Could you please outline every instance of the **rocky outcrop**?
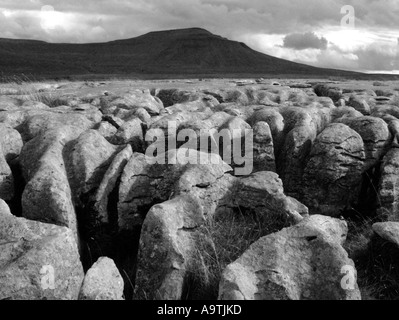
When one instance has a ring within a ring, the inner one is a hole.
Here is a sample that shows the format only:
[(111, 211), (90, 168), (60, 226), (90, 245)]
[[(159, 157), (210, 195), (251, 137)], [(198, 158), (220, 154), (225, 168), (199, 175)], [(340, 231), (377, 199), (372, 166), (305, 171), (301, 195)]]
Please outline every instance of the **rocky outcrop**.
[(7, 125), (0, 122), (0, 140), (2, 149), (5, 159), (8, 163), (18, 157), (21, 152), (23, 146), (23, 142), (21, 136), (18, 131)]
[(386, 155), (383, 160), (381, 168), (381, 176), (378, 190), (379, 202), (379, 212), (389, 221), (399, 221), (399, 194), (397, 190), (399, 190), (399, 148), (392, 148)]
[(361, 176), (365, 165), (366, 155), (363, 140), (359, 134), (344, 124), (332, 124), (327, 127), (317, 138), (312, 148), (303, 176), (303, 191), (301, 199), (309, 208), (311, 213), (319, 213), (334, 216), (339, 216), (341, 210), (347, 206), (351, 201), (357, 198), (358, 191), (356, 191), (361, 181)]
[(303, 205), (294, 199), (285, 195), (282, 181), (279, 179), (278, 175), (272, 172), (257, 172), (247, 177), (243, 177), (236, 180), (232, 194), (231, 206), (241, 207), (254, 213), (257, 214), (267, 220), (278, 219), (286, 220), (290, 223), (297, 223), (303, 219), (303, 216), (308, 216), (308, 209)]
[(84, 275), (73, 232), (67, 228), (28, 220), (12, 216), (3, 201), (0, 213), (0, 248), (2, 253), (0, 257), (0, 300), (77, 300)]
[(23, 216), (26, 218), (68, 227), (77, 234), (77, 226), (75, 209), (72, 200), (72, 194), (65, 167), (63, 153), (65, 145), (79, 136), (81, 131), (74, 127), (61, 127), (41, 134), (24, 145), (20, 156), (20, 160), (24, 177), (27, 183), (22, 195), (22, 206)]
[(14, 195), (14, 178), (11, 170), (6, 160), (6, 158), (4, 154), (3, 153), (1, 145), (0, 148), (0, 199), (2, 199), (8, 201), (13, 199)]
[(276, 167), (274, 149), (273, 139), (271, 131), (269, 126), (267, 122), (259, 121), (254, 125), (253, 130), (254, 137), (253, 138), (253, 153), (254, 171), (276, 171)]
[(342, 119), (338, 122), (344, 123), (359, 134), (362, 138), (364, 143), (366, 156), (365, 167), (365, 171), (376, 165), (381, 159), (385, 155), (389, 148), (391, 143), (391, 134), (387, 124), (383, 119), (379, 118), (363, 116), (363, 117), (350, 118)]
[[(347, 227), (343, 221), (321, 216), (312, 216), (297, 225), (262, 238), (256, 242), (237, 260), (228, 266), (223, 273), (219, 290), (219, 299), (224, 300), (360, 300), (360, 293), (356, 281), (356, 272), (354, 265), (341, 245), (342, 239), (346, 235)], [(346, 270), (349, 270), (348, 279), (344, 278)]]
[[(398, 182), (399, 110), (396, 91), (379, 92), (332, 87), (331, 81), (314, 90), (316, 83), (302, 85), (281, 79), (278, 84), (268, 81), (201, 81), (201, 87), (195, 88), (192, 81), (157, 81), (162, 89), (136, 89), (142, 82), (117, 83), (110, 92), (99, 87), (108, 84), (91, 82), (60, 84), (59, 99), (45, 103), (33, 101), (32, 96), (16, 94), (0, 97), (0, 233), (5, 234), (0, 261), (0, 299), (41, 298), (98, 300), (143, 299), (217, 299), (217, 285), (224, 268), (219, 295), (220, 299), (360, 299), (353, 263), (343, 249), (347, 228), (344, 221), (324, 216), (336, 216), (379, 214), (378, 219), (398, 221)], [(46, 275), (51, 266), (61, 269), (60, 289), (42, 290), (40, 276)], [(374, 226), (376, 232), (391, 241), (394, 226)], [(87, 273), (83, 285), (82, 264)]]
[(117, 145), (122, 145), (131, 144), (135, 152), (143, 151), (144, 143), (143, 122), (138, 118), (133, 118), (133, 119), (126, 121), (109, 140), (112, 144)]
[(364, 115), (366, 116), (371, 114), (371, 109), (369, 105), (366, 100), (361, 98), (362, 97), (351, 96), (348, 102), (348, 105), (352, 107), (357, 111), (358, 111)]
[(111, 193), (117, 186), (117, 182), (120, 178), (123, 171), (126, 165), (132, 156), (133, 154), (132, 149), (130, 145), (128, 145), (119, 153), (115, 157), (105, 173), (101, 182), (92, 200), (93, 204), (92, 210), (95, 211), (95, 220), (101, 223), (109, 223), (108, 205), (109, 201), (109, 197)]
[(164, 107), (162, 101), (158, 98), (151, 95), (149, 91), (141, 90), (136, 90), (125, 94), (120, 97), (114, 97), (110, 96), (108, 99), (103, 98), (104, 107), (102, 108), (103, 112), (107, 109), (114, 107), (122, 109), (131, 110), (136, 110), (140, 108), (144, 109), (151, 115), (157, 115), (162, 111)]
[(79, 300), (123, 300), (123, 292), (124, 284), (123, 279), (118, 270), (113, 260), (106, 257), (100, 257), (87, 272), (84, 278), (83, 284), (80, 290)]
[(171, 200), (154, 206), (148, 213), (142, 228), (138, 261), (138, 269), (136, 279), (136, 286), (135, 295), (137, 299), (177, 300), (181, 300), (186, 276), (191, 260), (195, 258), (195, 230), (203, 224), (204, 220), (204, 216), (200, 206), (196, 200), (188, 196), (179, 196)]
[(74, 203), (77, 205), (82, 205), (82, 201), (81, 196), (89, 193), (98, 188), (99, 185), (108, 167), (119, 150), (120, 152), (120, 148), (111, 144), (96, 130), (89, 130), (84, 132), (68, 145), (64, 151), (66, 162), (66, 167), (72, 191)]
[(174, 165), (162, 164), (156, 163), (152, 164), (153, 160), (142, 154), (134, 153), (132, 157), (127, 164), (122, 175), (119, 191), (118, 214), (118, 220), (119, 228), (128, 230), (142, 223), (143, 219), (150, 208), (157, 203), (161, 203), (179, 194), (192, 194), (203, 200), (203, 210), (209, 214), (215, 209), (219, 199), (222, 199), (230, 184), (229, 179), (223, 179), (225, 173), (231, 171), (231, 167), (224, 163), (219, 156), (215, 155), (208, 156), (207, 154), (193, 150), (184, 149), (180, 149), (178, 154), (176, 150), (171, 150), (165, 156), (170, 160), (175, 159)]
[(63, 126), (67, 126), (71, 128), (76, 128), (76, 130), (88, 129), (93, 127), (96, 123), (101, 121), (101, 114), (96, 109), (94, 119), (90, 119), (90, 115), (83, 111), (81, 114), (68, 108), (67, 110), (60, 110), (60, 112), (56, 112), (53, 108), (51, 112), (42, 112), (38, 114), (26, 117), (22, 125), (18, 128), (24, 141), (28, 141), (41, 134), (46, 132)]

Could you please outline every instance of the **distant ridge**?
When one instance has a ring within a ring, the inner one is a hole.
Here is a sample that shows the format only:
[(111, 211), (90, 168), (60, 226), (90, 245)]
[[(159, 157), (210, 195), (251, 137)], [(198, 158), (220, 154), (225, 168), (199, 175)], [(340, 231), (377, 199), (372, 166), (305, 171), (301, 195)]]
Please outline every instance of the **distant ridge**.
[(238, 77), (251, 75), (256, 76), (284, 76), (323, 77), (334, 76), (354, 78), (362, 78), (371, 76), (355, 72), (318, 68), (277, 58), (255, 51), (243, 43), (232, 41), (200, 28), (191, 28), (163, 31), (156, 31), (134, 38), (103, 43), (78, 44), (48, 43), (41, 41), (0, 39), (0, 74), (6, 75), (15, 74), (32, 74), (38, 76), (98, 75), (134, 75), (138, 77), (164, 77), (211, 76)]

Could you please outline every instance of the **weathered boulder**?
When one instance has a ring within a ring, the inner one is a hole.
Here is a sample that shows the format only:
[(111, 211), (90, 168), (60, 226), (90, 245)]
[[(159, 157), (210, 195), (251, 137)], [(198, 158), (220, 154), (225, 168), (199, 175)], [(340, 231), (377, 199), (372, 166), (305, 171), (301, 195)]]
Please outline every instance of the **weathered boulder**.
[(120, 230), (130, 230), (141, 224), (149, 209), (154, 205), (165, 201), (179, 194), (191, 194), (203, 199), (202, 204), (204, 211), (211, 215), (229, 188), (230, 182), (229, 176), (224, 179), (225, 173), (232, 171), (231, 167), (224, 163), (219, 155), (213, 154), (209, 155), (195, 150), (180, 149), (170, 151), (161, 157), (167, 157), (166, 164), (154, 163), (154, 159), (150, 159), (146, 155), (135, 153), (126, 165), (122, 175), (119, 190), (118, 215), (118, 222)]
[(253, 135), (254, 133), (253, 142), (253, 153), (254, 171), (276, 171), (276, 165), (275, 160), (273, 139), (271, 131), (269, 126), (267, 122), (259, 121), (253, 127)]
[(12, 200), (14, 196), (14, 178), (11, 170), (6, 160), (6, 158), (2, 151), (2, 147), (0, 144), (0, 199), (2, 199), (8, 201)]
[[(346, 235), (347, 227), (343, 221), (327, 217), (311, 216), (297, 225), (267, 236), (254, 243), (240, 258), (228, 266), (223, 273), (219, 289), (219, 299), (224, 300), (360, 300), (360, 293), (356, 281), (356, 272), (353, 261), (348, 258), (348, 253), (341, 247), (342, 239)], [(347, 280), (344, 276), (345, 272), (349, 272)]]
[(225, 89), (211, 90), (209, 89), (203, 92), (214, 97), (221, 103), (226, 103), (233, 102), (237, 104), (243, 105), (247, 105), (250, 104), (250, 100), (246, 93), (244, 89)]
[(95, 123), (88, 119), (85, 115), (77, 113), (67, 113), (45, 112), (40, 113), (42, 114), (35, 115), (28, 117), (21, 127), (17, 130), (19, 130), (24, 141), (28, 141), (41, 134), (53, 129), (56, 129), (62, 126), (67, 126), (81, 130), (86, 128), (86, 130), (94, 126)]
[(128, 93), (110, 102), (109, 105), (110, 107), (117, 106), (115, 107), (131, 110), (136, 109), (143, 108), (151, 115), (155, 115), (159, 114), (164, 107), (162, 101), (158, 98), (153, 96), (148, 92), (140, 90), (136, 90)]
[(84, 274), (73, 232), (67, 228), (14, 217), (5, 210), (3, 204), (0, 214), (0, 246), (2, 254), (0, 256), (0, 300), (8, 299), (15, 300), (77, 300)]
[(194, 198), (187, 196), (179, 196), (171, 200), (153, 206), (147, 215), (143, 225), (141, 234), (136, 281), (135, 295), (136, 299), (179, 300), (182, 298), (183, 289), (187, 272), (189, 268), (191, 259), (195, 259), (195, 230), (204, 223), (205, 219), (200, 205), (196, 202)]
[(353, 200), (358, 196), (356, 190), (360, 183), (366, 159), (364, 144), (360, 135), (349, 127), (343, 124), (331, 124), (319, 135), (314, 143), (310, 154), (310, 158), (304, 171), (302, 189), (302, 195), (301, 199), (305, 205), (309, 207), (311, 213), (320, 213), (328, 215), (337, 216), (340, 214), (340, 210), (344, 208)]
[(118, 129), (123, 125), (125, 121), (118, 117), (111, 114), (108, 114), (103, 116), (103, 121), (109, 122), (109, 123), (117, 129)]
[(354, 118), (363, 116), (363, 114), (351, 107), (338, 107), (332, 111), (332, 117), (331, 122), (336, 123), (334, 122), (338, 122), (342, 119), (349, 118)]
[(374, 232), (380, 237), (385, 240), (398, 246), (399, 248), (399, 222), (392, 222), (391, 221), (387, 222), (377, 223), (372, 226)]
[(22, 206), (23, 216), (26, 218), (68, 227), (74, 232), (77, 233), (77, 226), (75, 209), (72, 200), (71, 190), (65, 169), (63, 153), (65, 145), (79, 136), (82, 129), (69, 126), (47, 131), (39, 135), (25, 144), (20, 155), (20, 160), (24, 177), (27, 183), (22, 195)]
[(134, 150), (138, 152), (142, 150), (144, 145), (143, 125), (142, 121), (138, 118), (133, 118), (133, 119), (126, 121), (118, 130), (115, 135), (111, 137), (109, 141), (113, 144), (118, 145), (122, 145), (131, 144)]
[(276, 109), (270, 108), (264, 108), (257, 111), (249, 118), (248, 123), (253, 127), (258, 122), (266, 122), (269, 126), (272, 134), (274, 147), (274, 152), (276, 156), (280, 153), (284, 143), (284, 136), (285, 138), (284, 129), (285, 125), (283, 116)]
[(27, 109), (40, 109), (47, 110), (51, 108), (43, 102), (35, 101), (25, 101), (21, 106), (20, 108)]
[(356, 96), (351, 96), (348, 102), (348, 105), (352, 107), (357, 111), (358, 111), (364, 115), (366, 116), (371, 114), (371, 109), (369, 105), (366, 100)]
[(379, 118), (372, 117), (366, 116), (361, 117), (340, 119), (339, 122), (345, 124), (358, 133), (362, 137), (365, 147), (366, 158), (365, 167), (365, 171), (372, 167), (375, 166), (387, 151), (391, 143), (391, 135), (388, 126), (384, 120)]
[(385, 115), (391, 115), (397, 118), (399, 118), (399, 106), (382, 104), (384, 105), (379, 105), (372, 109), (372, 111), (371, 116), (375, 117), (379, 117), (381, 118)]
[(69, 144), (64, 151), (68, 176), (73, 194), (73, 198), (75, 205), (81, 205), (82, 203), (81, 196), (90, 192), (98, 188), (105, 173), (108, 167), (117, 153), (120, 151), (120, 147), (110, 144), (97, 130), (89, 130), (84, 132), (74, 141)]
[(109, 196), (116, 186), (118, 179), (120, 179), (122, 173), (126, 165), (132, 156), (133, 154), (132, 149), (130, 145), (128, 145), (119, 153), (115, 157), (105, 173), (101, 182), (92, 200), (94, 204), (92, 209), (96, 212), (96, 221), (103, 223), (109, 223), (108, 206)]
[(7, 162), (9, 162), (19, 156), (23, 146), (23, 142), (21, 136), (18, 131), (7, 125), (0, 122), (0, 141), (2, 148), (3, 153)]
[(163, 103), (166, 109), (172, 106), (181, 105), (188, 105), (189, 109), (194, 108), (212, 107), (220, 104), (216, 97), (203, 92), (191, 91), (176, 89), (162, 89), (160, 90), (156, 90), (153, 92)]
[(308, 211), (307, 207), (292, 198), (285, 195), (282, 181), (281, 181), (276, 173), (272, 172), (257, 172), (249, 176), (237, 179), (232, 192), (231, 207), (241, 207), (263, 217), (268, 216), (272, 219), (280, 218), (281, 220), (285, 220), (289, 223), (296, 223), (302, 220), (304, 216), (308, 216)]
[(386, 155), (383, 160), (381, 167), (381, 176), (379, 185), (378, 189), (378, 193), (380, 204), (379, 212), (389, 221), (399, 221), (399, 194), (397, 190), (399, 190), (399, 148), (392, 148)]
[(310, 152), (313, 143), (317, 136), (319, 130), (316, 116), (301, 108), (290, 107), (288, 108), (281, 108), (280, 110), (285, 120), (285, 127), (284, 131), (287, 132), (285, 138), (285, 142), (279, 155), (276, 162), (277, 166), (277, 171), (284, 183), (287, 193), (296, 197), (297, 197), (302, 188), (301, 185), (303, 172), (306, 164), (306, 159)]
[(127, 230), (132, 230), (134, 226), (141, 225), (145, 216), (150, 208), (157, 203), (165, 202), (171, 196), (173, 183), (177, 180), (180, 175), (180, 171), (172, 172), (170, 178), (165, 178), (165, 166), (160, 164), (151, 164), (144, 154), (134, 153), (126, 165), (123, 171), (119, 188), (118, 215), (118, 224), (120, 229)]
[(124, 281), (112, 259), (105, 257), (100, 257), (87, 272), (84, 278), (82, 287), (81, 288), (79, 296), (79, 300), (124, 300), (123, 295)]
[(102, 121), (97, 127), (96, 130), (105, 138), (109, 141), (115, 135), (118, 130), (115, 126), (110, 123), (106, 121)]

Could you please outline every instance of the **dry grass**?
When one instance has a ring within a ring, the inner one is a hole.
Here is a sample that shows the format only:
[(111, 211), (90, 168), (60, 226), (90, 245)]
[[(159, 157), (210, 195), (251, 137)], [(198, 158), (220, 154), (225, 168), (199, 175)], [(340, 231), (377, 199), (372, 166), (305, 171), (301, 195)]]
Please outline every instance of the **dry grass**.
[(199, 299), (210, 300), (215, 300), (218, 296), (219, 284), (223, 270), (231, 263), (237, 259), (248, 249), (250, 245), (264, 236), (279, 231), (288, 225), (286, 220), (282, 217), (270, 217), (268, 214), (263, 216), (258, 213), (250, 212), (242, 208), (238, 207), (233, 210), (224, 212), (209, 220), (201, 229), (201, 235), (197, 244), (195, 255), (195, 263), (189, 267), (190, 270), (183, 298), (189, 300), (195, 300)]
[(41, 88), (45, 85), (45, 83), (39, 82), (26, 76), (17, 76), (1, 77), (0, 82), (5, 84), (5, 86), (0, 88), (0, 95), (6, 95), (14, 97), (21, 105), (25, 102), (28, 101), (40, 102), (45, 104), (51, 108), (53, 108), (64, 105), (67, 105), (68, 101), (64, 98), (62, 98), (58, 92), (48, 91)]
[(348, 238), (344, 246), (350, 256), (354, 261), (358, 274), (358, 283), (362, 296), (362, 300), (399, 300), (399, 249), (392, 244), (386, 241), (381, 239), (372, 232), (372, 225), (380, 220), (378, 217), (374, 219), (365, 219), (359, 222), (348, 221), (349, 229)]

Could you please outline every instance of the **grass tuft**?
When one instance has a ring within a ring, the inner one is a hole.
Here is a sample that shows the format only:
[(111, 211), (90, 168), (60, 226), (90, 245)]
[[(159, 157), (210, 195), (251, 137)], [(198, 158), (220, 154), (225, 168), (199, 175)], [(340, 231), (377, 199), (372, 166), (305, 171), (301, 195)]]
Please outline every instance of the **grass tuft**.
[(190, 266), (185, 290), (183, 295), (183, 299), (192, 300), (204, 299), (209, 300), (216, 300), (218, 297), (219, 284), (222, 273), (227, 266), (236, 260), (256, 241), (265, 236), (279, 231), (283, 228), (289, 226), (287, 221), (283, 216), (274, 217), (253, 212), (237, 206), (234, 210), (225, 211), (208, 220), (205, 225), (201, 227), (199, 239), (196, 240), (197, 246), (194, 254), (195, 256), (194, 263)]
[(40, 88), (41, 82), (33, 80), (27, 76), (22, 75), (20, 76), (11, 76), (7, 77), (3, 76), (0, 78), (0, 82), (5, 84), (8, 86), (0, 88), (0, 95), (6, 95), (15, 97), (21, 106), (25, 102), (30, 101), (39, 102), (43, 103), (51, 108), (68, 105), (68, 101), (66, 98), (62, 98), (59, 93), (53, 92), (47, 92)]
[(344, 246), (350, 256), (354, 261), (358, 274), (358, 283), (362, 296), (362, 300), (399, 300), (399, 248), (375, 235), (372, 229), (373, 223), (380, 222), (378, 217), (374, 219), (365, 219), (360, 222), (348, 221), (349, 232), (348, 233), (348, 238)]

